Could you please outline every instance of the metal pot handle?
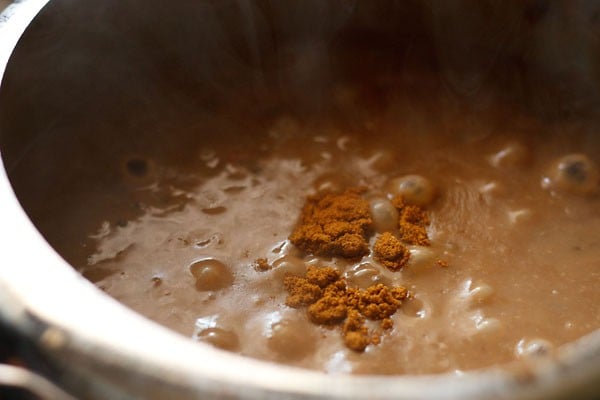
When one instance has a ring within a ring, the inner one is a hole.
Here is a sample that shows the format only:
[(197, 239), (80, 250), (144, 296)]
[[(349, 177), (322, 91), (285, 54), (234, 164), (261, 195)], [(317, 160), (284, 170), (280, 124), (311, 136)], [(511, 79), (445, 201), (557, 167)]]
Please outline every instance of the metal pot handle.
[(75, 400), (75, 398), (68, 394), (48, 380), (42, 376), (24, 368), (6, 364), (0, 364), (0, 391), (11, 389), (20, 389), (40, 399), (49, 400)]

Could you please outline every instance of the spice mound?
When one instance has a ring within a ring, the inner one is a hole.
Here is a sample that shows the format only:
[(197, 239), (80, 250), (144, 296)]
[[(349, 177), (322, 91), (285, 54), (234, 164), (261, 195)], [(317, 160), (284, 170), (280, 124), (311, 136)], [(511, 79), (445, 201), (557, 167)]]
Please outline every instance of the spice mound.
[(259, 258), (255, 260), (253, 264), (255, 270), (259, 271), (263, 271), (263, 272), (268, 270), (272, 267), (269, 264), (267, 259), (265, 258)]
[(375, 259), (383, 265), (392, 271), (398, 271), (407, 264), (410, 256), (409, 250), (392, 234), (388, 232), (384, 232), (376, 241), (373, 249)]
[(329, 193), (325, 195), (309, 197), (306, 202), (302, 211), (300, 222), (290, 237), (290, 241), (302, 251), (320, 256), (339, 256), (347, 258), (355, 258), (363, 256), (369, 253), (368, 238), (372, 230), (372, 220), (369, 210), (369, 203), (360, 196), (361, 189), (351, 189), (341, 194)]
[(412, 205), (406, 205), (400, 208), (399, 207), (400, 214), (399, 227), (401, 239), (405, 242), (410, 244), (424, 246), (430, 246), (430, 241), (427, 235), (426, 226), (430, 223), (429, 218), (425, 212), (420, 207)]
[[(393, 321), (389, 318), (394, 314), (408, 296), (407, 290), (403, 287), (389, 287), (382, 284), (377, 284), (365, 289), (349, 288), (344, 280), (336, 269), (329, 267), (308, 266), (306, 274), (302, 277), (289, 275), (284, 278), (284, 285), (288, 293), (286, 305), (295, 308), (307, 307), (308, 317), (316, 324), (332, 326), (340, 325), (345, 344), (349, 348), (361, 353), (370, 344), (378, 344), (381, 340), (382, 331), (392, 329)], [(380, 330), (370, 332), (365, 324), (367, 319), (380, 322)]]
[[(430, 246), (430, 241), (426, 231), (430, 221), (428, 215), (421, 207), (406, 204), (402, 196), (397, 195), (388, 201), (384, 217), (398, 218), (385, 225), (390, 231), (380, 229), (371, 249), (370, 240), (375, 233), (375, 225), (380, 224), (381, 214), (371, 214), (371, 203), (363, 197), (366, 191), (357, 187), (338, 193), (326, 193), (308, 197), (302, 211), (299, 222), (289, 239), (303, 254), (343, 258), (353, 262), (364, 257), (371, 258), (392, 272), (396, 272), (408, 265), (411, 255), (408, 245)], [(330, 267), (318, 267), (310, 265), (303, 276), (285, 275), (284, 286), (287, 291), (286, 305), (293, 308), (306, 308), (309, 318), (313, 323), (326, 326), (340, 326), (345, 345), (354, 351), (361, 352), (370, 344), (379, 344), (384, 330), (390, 330), (393, 326), (392, 316), (409, 294), (403, 286), (391, 287), (378, 283), (362, 288), (349, 287), (337, 269)], [(367, 320), (380, 322), (378, 329), (369, 329)], [(259, 259), (255, 268), (262, 270), (267, 269)], [(446, 261), (438, 260), (437, 265), (447, 266)]]

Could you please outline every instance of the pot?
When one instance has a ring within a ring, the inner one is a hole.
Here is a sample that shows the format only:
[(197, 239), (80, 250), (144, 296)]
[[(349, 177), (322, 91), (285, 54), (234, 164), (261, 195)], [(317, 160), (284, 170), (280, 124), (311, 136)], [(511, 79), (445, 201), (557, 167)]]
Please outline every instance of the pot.
[[(596, 397), (600, 392), (600, 330), (562, 348), (557, 357), (519, 370), (493, 368), (466, 373), (395, 377), (331, 375), (253, 360), (193, 342), (146, 319), (112, 299), (80, 275), (59, 254), (78, 234), (41, 216), (63, 203), (95, 201), (89, 198), (61, 198), (67, 183), (77, 179), (85, 189), (110, 183), (110, 175), (97, 169), (121, 154), (152, 150), (159, 157), (180, 157), (180, 150), (169, 147), (168, 127), (160, 120), (176, 118), (167, 104), (177, 102), (177, 108), (207, 112), (231, 98), (232, 82), (252, 87), (255, 94), (282, 89), (282, 101), (310, 112), (320, 107), (335, 77), (336, 60), (327, 49), (341, 30), (346, 40), (369, 46), (375, 41), (404, 56), (400, 62), (436, 64), (457, 101), (476, 107), (489, 96), (502, 95), (547, 117), (594, 119), (599, 99), (592, 30), (596, 23), (586, 17), (594, 6), (583, 2), (556, 5), (543, 2), (392, 2), (304, 1), (300, 2), (204, 1), (173, 3), (135, 0), (120, 1), (24, 0), (12, 4), (0, 17), (0, 148), (4, 168), (0, 172), (0, 269), (0, 319), (27, 350), (21, 355), (39, 366), (36, 371), (73, 396), (92, 399), (116, 398), (365, 399), (532, 399)], [(43, 235), (64, 228), (64, 239), (49, 243)], [(250, 98), (236, 103), (239, 108), (250, 108), (256, 103)], [(277, 48), (279, 52), (273, 61), (267, 56)], [(194, 140), (183, 133), (179, 140)]]

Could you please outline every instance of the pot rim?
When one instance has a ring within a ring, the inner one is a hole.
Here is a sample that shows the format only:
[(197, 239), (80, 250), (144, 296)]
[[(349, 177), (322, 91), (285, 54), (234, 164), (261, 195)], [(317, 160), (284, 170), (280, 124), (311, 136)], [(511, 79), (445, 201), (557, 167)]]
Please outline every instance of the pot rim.
[[(166, 388), (184, 388), (188, 394), (252, 399), (275, 398), (303, 399), (324, 397), (344, 399), (505, 398), (517, 399), (544, 398), (591, 386), (600, 376), (600, 330), (563, 347), (554, 359), (534, 363), (525, 369), (502, 369), (497, 367), (465, 373), (413, 376), (377, 376), (333, 375), (246, 358), (194, 342), (151, 321), (120, 304), (86, 280), (71, 267), (50, 247), (22, 209), (10, 185), (6, 172), (3, 167), (0, 172), (0, 241), (2, 248), (0, 255), (0, 317), (38, 345), (42, 351), (58, 359), (70, 353), (70, 361), (81, 362), (70, 368), (87, 369), (90, 376), (120, 386), (117, 375), (124, 373), (141, 379), (124, 391), (131, 393), (146, 385), (157, 385)], [(22, 33), (49, 0), (24, 0), (11, 4), (0, 17), (0, 78)]]

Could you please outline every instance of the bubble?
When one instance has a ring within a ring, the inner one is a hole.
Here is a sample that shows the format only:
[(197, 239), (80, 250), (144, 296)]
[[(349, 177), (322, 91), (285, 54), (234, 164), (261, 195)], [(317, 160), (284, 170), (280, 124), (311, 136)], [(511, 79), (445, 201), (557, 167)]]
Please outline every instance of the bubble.
[(350, 183), (347, 177), (340, 173), (330, 172), (321, 175), (314, 180), (313, 186), (318, 193), (337, 193), (342, 192), (345, 187), (350, 186)]
[(565, 321), (564, 327), (565, 329), (569, 329), (569, 330), (573, 328), (574, 326), (573, 322), (569, 321), (567, 321), (566, 323)]
[(215, 259), (205, 259), (194, 262), (190, 266), (190, 271), (196, 280), (195, 286), (198, 290), (205, 291), (210, 291), (222, 289), (230, 286), (233, 282), (233, 276), (228, 267), (223, 263)]
[(202, 161), (204, 161), (206, 167), (210, 169), (215, 169), (218, 165), (219, 167), (220, 160), (214, 150), (205, 148), (200, 152), (199, 156)]
[(407, 175), (399, 178), (392, 179), (389, 184), (389, 189), (392, 194), (397, 195), (401, 195), (406, 203), (423, 207), (430, 205), (435, 200), (437, 193), (435, 186), (425, 177), (418, 175)]
[(340, 136), (336, 141), (336, 146), (342, 151), (348, 151), (353, 143), (353, 139), (351, 137), (347, 136)]
[(203, 207), (202, 212), (208, 215), (218, 215), (223, 213), (227, 211), (227, 208), (223, 206), (218, 206), (214, 207), (204, 208)]
[(325, 365), (325, 372), (333, 374), (350, 374), (354, 371), (354, 366), (349, 359), (347, 351), (343, 350), (336, 352), (330, 356)]
[(548, 341), (544, 339), (538, 338), (531, 339), (521, 339), (517, 344), (515, 348), (515, 352), (516, 356), (520, 358), (539, 357), (548, 355), (553, 349), (553, 345)]
[(549, 169), (546, 176), (542, 179), (542, 187), (549, 189), (554, 189), (575, 194), (591, 194), (597, 191), (600, 178), (600, 173), (596, 164), (584, 154), (569, 154), (558, 159)]
[(368, 165), (373, 168), (379, 171), (387, 171), (393, 168), (397, 163), (396, 155), (391, 151), (387, 150), (383, 150), (375, 153), (370, 156), (367, 161)]
[(223, 192), (227, 193), (228, 194), (237, 194), (243, 191), (248, 188), (244, 185), (232, 185), (223, 188)]
[(429, 314), (428, 310), (423, 301), (417, 298), (412, 298), (402, 303), (401, 309), (404, 315), (414, 318), (426, 318)]
[[(468, 310), (486, 304), (491, 299), (495, 292), (492, 286), (491, 286), (486, 283), (482, 282), (474, 284), (472, 279), (466, 279), (461, 285), (460, 293), (459, 296), (463, 304)], [(479, 309), (477, 318), (482, 319)]]
[(151, 278), (151, 281), (153, 285), (153, 287), (157, 287), (161, 285), (163, 281), (163, 279), (159, 276), (155, 276)]
[(283, 251), (285, 247), (289, 246), (289, 242), (286, 240), (274, 246), (271, 250), (271, 252), (275, 254), (279, 254)]
[(482, 283), (475, 287), (469, 291), (469, 297), (474, 301), (478, 303), (484, 302), (490, 298), (494, 293), (494, 289), (489, 285)]
[(499, 197), (506, 194), (506, 189), (504, 185), (499, 182), (495, 181), (491, 181), (484, 184), (479, 187), (479, 193), (480, 193), (487, 198)]
[(489, 285), (483, 283), (473, 288), (467, 293), (467, 297), (469, 301), (472, 305), (480, 304), (485, 302), (489, 300), (494, 293), (494, 289)]
[(527, 147), (521, 143), (517, 142), (510, 142), (503, 147), (501, 150), (489, 157), (489, 161), (491, 165), (497, 168), (508, 168), (521, 166), (527, 163), (530, 157), (530, 153)]
[(241, 180), (245, 179), (248, 175), (248, 173), (245, 169), (229, 164), (227, 164), (225, 168), (226, 168), (227, 178), (231, 180)]
[(501, 323), (498, 319), (494, 318), (483, 318), (481, 319), (477, 319), (475, 325), (477, 332), (482, 333), (490, 333), (498, 331), (501, 327)]
[(513, 225), (525, 223), (529, 221), (531, 221), (533, 215), (531, 210), (529, 209), (518, 209), (520, 210), (508, 211), (508, 216), (509, 222)]
[(199, 341), (207, 343), (221, 349), (231, 351), (235, 351), (239, 349), (239, 339), (236, 333), (232, 331), (216, 327), (209, 327), (211, 328), (204, 329), (197, 333), (196, 337)]
[(398, 228), (399, 215), (397, 210), (388, 199), (381, 198), (377, 198), (370, 200), (370, 210), (374, 225), (375, 230), (380, 233), (393, 231)]
[(409, 249), (410, 253), (410, 257), (408, 263), (409, 270), (415, 272), (420, 272), (425, 271), (431, 269), (435, 265), (435, 261), (436, 255), (430, 248), (422, 246), (410, 246)]
[(267, 346), (281, 358), (296, 360), (314, 352), (315, 348), (316, 339), (309, 328), (310, 326), (307, 321), (297, 319), (289, 317), (284, 317), (271, 323), (265, 334), (267, 338)]
[(211, 243), (211, 239), (210, 238), (208, 239), (202, 239), (197, 241), (194, 245), (199, 248), (202, 248), (207, 246)]
[(379, 269), (369, 263), (363, 263), (356, 266), (344, 274), (344, 276), (350, 286), (365, 289), (371, 286), (381, 283), (390, 287), (392, 283), (389, 278), (382, 275)]
[(175, 246), (179, 248), (184, 248), (192, 246), (198, 248), (204, 248), (209, 246), (214, 247), (222, 247), (223, 241), (220, 233), (212, 231), (208, 229), (196, 229), (182, 234), (177, 232), (175, 235)]
[(283, 281), (284, 277), (289, 274), (289, 275), (302, 276), (306, 273), (306, 265), (304, 261), (294, 256), (287, 255), (278, 259), (272, 263), (273, 268), (272, 269), (273, 276), (275, 279)]

